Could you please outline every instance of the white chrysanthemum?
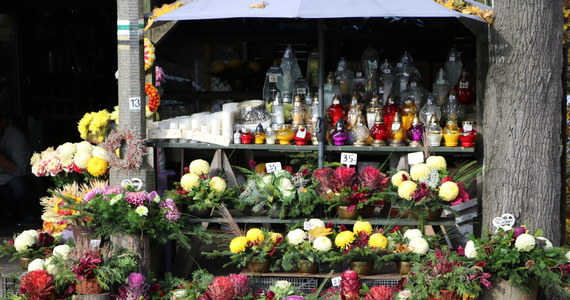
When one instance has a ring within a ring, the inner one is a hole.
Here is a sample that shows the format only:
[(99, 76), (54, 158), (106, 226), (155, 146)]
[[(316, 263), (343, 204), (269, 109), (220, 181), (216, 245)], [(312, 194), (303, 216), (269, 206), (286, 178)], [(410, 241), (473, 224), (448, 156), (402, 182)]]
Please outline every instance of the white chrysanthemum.
[(65, 244), (61, 245), (59, 245), (55, 247), (54, 248), (52, 253), (54, 254), (52, 255), (58, 255), (63, 257), (67, 257), (71, 250), (71, 247)]
[(409, 242), (409, 246), (412, 250), (413, 253), (423, 255), (427, 253), (429, 249), (429, 245), (427, 241), (423, 238), (418, 238), (413, 239)]
[(189, 164), (190, 173), (198, 175), (206, 175), (210, 172), (210, 167), (208, 162), (202, 159), (198, 159), (193, 161)]
[(42, 160), (48, 160), (55, 159), (56, 157), (56, 153), (54, 148), (52, 147), (48, 147), (48, 148), (43, 151), (42, 150), (41, 156)]
[(41, 154), (34, 152), (30, 160), (30, 164), (33, 166), (39, 164), (41, 161)]
[(315, 238), (315, 240), (313, 242), (313, 248), (316, 250), (324, 252), (331, 250), (332, 246), (332, 242), (328, 237), (324, 236), (322, 236)]
[(91, 152), (82, 151), (78, 151), (75, 156), (74, 158), (74, 162), (76, 166), (82, 169), (86, 169), (87, 167), (88, 162), (91, 158)]
[(76, 152), (85, 152), (92, 153), (93, 149), (94, 146), (89, 142), (87, 141), (83, 141), (76, 144)]
[(183, 299), (187, 298), (187, 292), (184, 290), (177, 290), (173, 292), (173, 298), (179, 299)]
[(290, 231), (287, 235), (287, 240), (289, 243), (290, 244), (294, 245), (298, 245), (302, 243), (307, 237), (307, 235), (305, 231), (301, 229), (297, 229)]
[(409, 290), (403, 290), (397, 294), (397, 296), (396, 300), (403, 300), (408, 299), (412, 296), (412, 292)]
[(520, 251), (529, 251), (533, 249), (535, 247), (536, 243), (534, 236), (524, 233), (517, 237), (515, 241), (515, 248), (519, 250)]
[(405, 238), (409, 241), (410, 241), (416, 238), (422, 238), (423, 236), (422, 232), (418, 229), (409, 229), (407, 230), (406, 230), (403, 236)]
[(316, 218), (314, 218), (309, 220), (309, 221), (312, 225), (312, 228), (320, 228), (318, 227), (324, 228), (326, 226), (324, 222), (324, 221), (321, 220)]
[(55, 266), (52, 262), (53, 261), (53, 257), (48, 257), (44, 262), (44, 267), (46, 271), (50, 274), (55, 275), (57, 272), (57, 270)]
[(566, 258), (568, 263), (570, 263), (570, 249), (565, 255)]
[(56, 149), (57, 154), (56, 155), (60, 160), (67, 159), (72, 159), (77, 149), (75, 144), (73, 143), (67, 142), (57, 147), (59, 148)]
[(25, 232), (23, 232), (19, 235), (18, 235), (14, 241), (14, 245), (15, 249), (19, 252), (27, 249), (36, 243), (36, 238)]
[(553, 248), (553, 245), (547, 238), (543, 237), (537, 237), (535, 238), (541, 240), (545, 242), (545, 246), (544, 247), (545, 249), (549, 249)]
[(145, 206), (138, 206), (135, 210), (135, 211), (139, 216), (144, 217), (142, 216), (147, 216), (149, 211), (147, 207)]
[(30, 262), (28, 266), (28, 272), (40, 270), (43, 270), (44, 268), (44, 260), (40, 258), (37, 258)]
[(464, 253), (467, 258), (476, 258), (477, 256), (477, 252), (473, 240), (472, 242), (471, 240), (467, 242), (464, 251)]
[(107, 150), (99, 146), (95, 146), (94, 148), (93, 146), (92, 155), (94, 157), (98, 157), (103, 159), (107, 161), (108, 159), (108, 157)]
[(279, 280), (274, 283), (275, 287), (282, 289), (285, 289), (290, 287), (291, 285), (291, 283), (285, 280)]
[(31, 229), (30, 230), (26, 230), (21, 233), (25, 233), (33, 237), (33, 238), (37, 238), (39, 236), (39, 232), (37, 230)]
[(426, 159), (426, 165), (437, 170), (442, 170), (447, 168), (447, 166), (445, 158), (441, 156), (431, 156)]
[(424, 163), (419, 163), (414, 165), (413, 165), (410, 170), (410, 175), (413, 180), (419, 181), (423, 181), (427, 180), (430, 174), (430, 168)]

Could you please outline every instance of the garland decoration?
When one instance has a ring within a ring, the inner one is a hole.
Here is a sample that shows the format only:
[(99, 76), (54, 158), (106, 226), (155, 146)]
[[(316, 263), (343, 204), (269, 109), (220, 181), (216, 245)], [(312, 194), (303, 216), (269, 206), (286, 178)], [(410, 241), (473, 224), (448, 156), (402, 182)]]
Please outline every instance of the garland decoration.
[(155, 48), (150, 39), (146, 38), (144, 38), (144, 67), (145, 71), (149, 70), (152, 66), (154, 63), (156, 57), (155, 54)]
[(155, 112), (156, 112), (160, 104), (160, 95), (157, 88), (153, 86), (153, 85), (149, 83), (145, 83), (145, 93), (149, 96), (149, 100), (147, 105), (150, 111), (154, 113)]
[[(147, 149), (142, 138), (132, 130), (121, 131), (113, 130), (101, 145), (108, 153), (108, 162), (110, 166), (120, 169), (125, 170), (139, 169), (141, 166), (143, 161), (143, 157), (146, 153)], [(125, 147), (125, 152), (122, 159), (118, 156), (116, 151), (120, 148), (124, 141)]]

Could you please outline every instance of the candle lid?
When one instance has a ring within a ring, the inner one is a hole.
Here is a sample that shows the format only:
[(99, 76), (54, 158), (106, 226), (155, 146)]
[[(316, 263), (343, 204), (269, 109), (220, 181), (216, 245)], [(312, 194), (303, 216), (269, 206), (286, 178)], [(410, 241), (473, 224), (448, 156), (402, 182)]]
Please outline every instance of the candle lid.
[(382, 115), (380, 111), (376, 111), (374, 122), (374, 124), (383, 124), (383, 119)]
[(332, 101), (333, 104), (340, 104), (340, 102), (341, 98), (339, 94), (335, 94)]
[(281, 93), (279, 92), (277, 92), (274, 99), (273, 105), (281, 105), (283, 104), (281, 96)]
[(387, 99), (387, 103), (390, 104), (395, 104), (394, 95), (391, 93), (390, 93)]
[(429, 125), (437, 125), (437, 120), (435, 115), (432, 115), (429, 121)]
[(401, 123), (401, 117), (400, 112), (396, 112), (394, 116), (393, 123)]
[(422, 125), (422, 123), (419, 118), (417, 112), (414, 116), (412, 123), (412, 125)]
[(315, 104), (319, 103), (318, 93), (314, 93), (313, 97), (312, 98), (312, 103)]
[(344, 121), (343, 119), (339, 119), (336, 124), (336, 130), (344, 130)]
[(293, 105), (294, 107), (298, 107), (302, 106), (302, 100), (300, 95), (296, 95), (294, 99)]
[(362, 115), (358, 115), (356, 122), (357, 125), (363, 125), (364, 123), (364, 119)]
[(265, 131), (261, 123), (258, 123), (257, 127), (256, 128), (256, 133), (264, 133)]

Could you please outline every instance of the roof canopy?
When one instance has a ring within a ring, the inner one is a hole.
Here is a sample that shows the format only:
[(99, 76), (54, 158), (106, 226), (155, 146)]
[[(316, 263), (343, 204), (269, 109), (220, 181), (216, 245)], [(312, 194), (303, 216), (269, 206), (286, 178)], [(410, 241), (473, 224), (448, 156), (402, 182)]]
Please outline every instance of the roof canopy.
[[(468, 18), (483, 21), (480, 17), (461, 13), (442, 6), (431, 0), (269, 0), (265, 1), (261, 0), (191, 0), (186, 4), (170, 12), (158, 17), (156, 21), (191, 20), (237, 18), (319, 18), (386, 17), (443, 17)], [(477, 3), (470, 2), (480, 7), (487, 9), (493, 9)], [(252, 8), (253, 5), (264, 4), (262, 8)]]

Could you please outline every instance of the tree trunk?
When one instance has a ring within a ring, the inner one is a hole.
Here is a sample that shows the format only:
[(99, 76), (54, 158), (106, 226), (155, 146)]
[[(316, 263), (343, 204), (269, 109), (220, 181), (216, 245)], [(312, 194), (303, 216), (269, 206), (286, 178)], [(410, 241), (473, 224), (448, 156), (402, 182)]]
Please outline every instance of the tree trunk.
[(490, 30), (490, 60), (485, 98), (483, 133), (484, 149), (483, 226), (493, 231), (492, 219), (504, 213), (511, 213), (517, 218), (517, 225), (527, 224), (531, 231), (542, 227), (545, 236), (558, 245), (561, 239), (560, 200), (561, 171), (560, 164), (562, 149), (561, 133), (562, 69), (562, 0), (541, 0), (533, 1), (503, 0), (495, 2), (495, 21)]

